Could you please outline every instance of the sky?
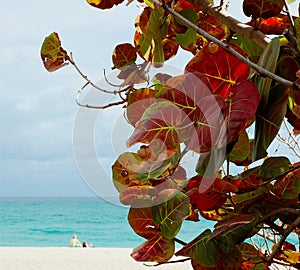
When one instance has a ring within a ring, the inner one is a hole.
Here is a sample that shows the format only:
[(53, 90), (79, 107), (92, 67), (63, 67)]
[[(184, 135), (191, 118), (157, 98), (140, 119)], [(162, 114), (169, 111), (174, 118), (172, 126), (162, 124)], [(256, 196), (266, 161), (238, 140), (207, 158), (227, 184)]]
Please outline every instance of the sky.
[[(124, 42), (132, 42), (134, 30), (134, 19), (141, 12), (135, 1), (128, 7), (123, 4), (105, 12), (89, 6), (85, 0), (57, 0), (47, 1), (29, 0), (16, 2), (12, 1), (2, 1), (0, 12), (0, 122), (1, 126), (0, 141), (0, 196), (96, 196), (104, 197), (117, 195), (111, 180), (111, 166), (121, 152), (127, 151), (125, 141), (131, 131), (130, 127), (124, 123), (121, 107), (108, 109), (105, 112), (78, 108), (75, 101), (76, 93), (85, 83), (71, 65), (53, 73), (49, 73), (44, 69), (40, 56), (40, 48), (44, 38), (54, 31), (59, 34), (64, 49), (72, 53), (77, 64), (93, 81), (105, 85), (103, 77), (103, 68), (112, 80), (117, 74), (111, 71), (112, 66), (111, 57), (114, 46)], [(111, 96), (88, 91), (83, 100), (96, 104), (101, 104), (111, 101)], [(172, 68), (184, 65), (178, 60), (171, 61)], [(183, 51), (181, 56), (186, 59), (187, 55)]]

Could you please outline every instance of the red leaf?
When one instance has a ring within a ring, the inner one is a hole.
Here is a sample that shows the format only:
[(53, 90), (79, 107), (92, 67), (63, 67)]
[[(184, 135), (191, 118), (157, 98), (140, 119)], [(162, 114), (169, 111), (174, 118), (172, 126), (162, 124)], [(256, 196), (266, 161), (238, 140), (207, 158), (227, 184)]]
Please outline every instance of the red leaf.
[(151, 207), (146, 207), (148, 208), (130, 208), (128, 215), (128, 221), (133, 230), (139, 235), (147, 239), (152, 239), (150, 238), (154, 237), (159, 234), (159, 226), (156, 225), (152, 220), (152, 211)]
[[(247, 79), (250, 73), (250, 69), (249, 66), (242, 62), (236, 57), (230, 54), (216, 44), (212, 44), (212, 45), (205, 47), (199, 51), (191, 61), (187, 65), (185, 69), (186, 71), (197, 74), (198, 73), (204, 74), (208, 79), (211, 85), (212, 92), (220, 95), (226, 99), (229, 95), (232, 90), (232, 86), (234, 86), (238, 83)], [(245, 54), (239, 47), (234, 45), (229, 45), (235, 50), (245, 56)]]
[(167, 100), (173, 103), (179, 108), (182, 115), (182, 121), (179, 126), (179, 136), (181, 142), (185, 142), (189, 150), (192, 150), (197, 152), (208, 151), (216, 142), (219, 136), (220, 131), (224, 121), (221, 111), (226, 105), (223, 99), (218, 95), (213, 95), (208, 87), (209, 83), (203, 75), (199, 74), (196, 76), (191, 73), (187, 73), (184, 75), (175, 77), (167, 81), (165, 87), (155, 96), (158, 98)]
[(56, 71), (57, 70), (63, 67), (69, 63), (66, 62), (70, 59), (67, 53), (61, 46), (61, 42), (57, 33), (53, 32), (47, 37), (45, 39), (42, 45), (41, 50), (41, 57), (45, 68), (50, 72)]
[(238, 192), (242, 193), (254, 190), (256, 190), (258, 187), (262, 182), (262, 180), (260, 176), (259, 177), (260, 169), (257, 167), (250, 169), (245, 171), (239, 175), (238, 175), (230, 182), (238, 188)]
[(156, 194), (157, 193), (156, 189), (150, 186), (137, 186), (133, 187), (130, 187), (126, 189), (120, 193), (120, 202), (125, 205), (130, 205), (134, 204), (138, 199), (141, 207), (141, 205), (144, 201), (145, 204), (147, 204), (147, 201), (152, 199)]
[(128, 121), (134, 126), (140, 119), (145, 110), (152, 104), (155, 102), (154, 96), (158, 92), (149, 88), (140, 88), (142, 89), (138, 89), (135, 91), (130, 93), (128, 97), (128, 102), (126, 110), (126, 113)]
[(125, 0), (87, 0), (87, 1), (91, 6), (101, 9), (109, 9), (113, 7), (115, 5), (117, 5), (123, 2)]
[(150, 106), (145, 112), (142, 117), (140, 121), (136, 124), (134, 132), (128, 140), (127, 143), (128, 147), (129, 147), (139, 142), (148, 144), (152, 143), (153, 147), (153, 155), (157, 161), (162, 161), (170, 158), (176, 154), (179, 148), (179, 138), (178, 133), (175, 127), (180, 125), (182, 121), (180, 111), (176, 105), (174, 105), (170, 102), (160, 102)]
[(199, 12), (199, 24), (198, 22), (199, 27), (208, 33), (220, 40), (222, 40), (226, 38), (230, 33), (230, 31), (228, 27), (224, 24), (223, 24), (214, 17), (204, 13), (203, 11)]
[(227, 118), (226, 119), (227, 123), (228, 131), (227, 143), (234, 141), (239, 135), (241, 131), (248, 127), (252, 119), (256, 112), (259, 102), (260, 97), (256, 86), (253, 82), (247, 81), (241, 81), (236, 87), (232, 88), (231, 95), (228, 99), (228, 108), (226, 111)]
[(286, 115), (285, 115), (289, 123), (293, 126), (294, 130), (295, 135), (296, 134), (300, 134), (300, 118), (296, 116), (288, 106), (287, 108)]
[(226, 202), (227, 198), (226, 193), (229, 192), (236, 192), (237, 188), (230, 183), (219, 178), (214, 179), (210, 178), (204, 178), (200, 176), (196, 176), (192, 178), (188, 184), (187, 188), (191, 203), (192, 204), (196, 205), (199, 210), (202, 211), (215, 210), (221, 207)]
[(179, 0), (176, 2), (176, 6), (175, 4), (174, 9), (178, 12), (185, 9), (192, 9), (196, 11), (199, 11), (199, 8), (191, 3), (190, 1), (184, 0)]
[(112, 59), (114, 66), (114, 68), (121, 69), (134, 63), (135, 63), (137, 56), (136, 50), (131, 44), (127, 43), (123, 43), (116, 46), (113, 52)]
[(270, 34), (278, 35), (282, 35), (285, 29), (289, 29), (291, 25), (289, 18), (287, 15), (279, 14), (279, 15), (265, 19), (254, 19), (247, 23), (249, 25), (256, 28), (265, 34), (272, 35)]
[(251, 16), (254, 18), (264, 18), (264, 19), (272, 17), (277, 15), (280, 13), (284, 6), (284, 1), (282, 0), (244, 0), (243, 5), (243, 10), (246, 16), (250, 17)]
[(144, 262), (154, 262), (161, 263), (166, 262), (173, 256), (175, 249), (175, 244), (174, 239), (169, 240), (160, 235), (155, 235), (146, 242), (139, 246), (135, 248), (131, 254), (131, 257), (137, 261)]
[(179, 46), (177, 42), (173, 39), (169, 38), (165, 38), (162, 40), (162, 44), (164, 55), (164, 60), (166, 61), (175, 56), (177, 53)]
[(296, 74), (300, 67), (300, 66), (297, 61), (293, 57), (289, 56), (281, 56), (278, 62), (277, 63), (276, 74), (288, 80), (292, 81), (296, 81), (297, 79)]
[(200, 211), (201, 216), (208, 220), (217, 221), (224, 220), (222, 219), (226, 218), (229, 213), (228, 211), (221, 208), (217, 210), (205, 211)]

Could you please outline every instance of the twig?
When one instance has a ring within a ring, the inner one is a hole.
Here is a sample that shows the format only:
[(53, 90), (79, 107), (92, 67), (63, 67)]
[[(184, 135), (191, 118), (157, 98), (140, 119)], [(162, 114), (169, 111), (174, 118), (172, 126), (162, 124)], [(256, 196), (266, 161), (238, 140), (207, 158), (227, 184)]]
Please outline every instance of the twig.
[[(263, 68), (252, 62), (248, 59), (233, 49), (228, 45), (219, 40), (194, 24), (174, 10), (166, 5), (161, 3), (156, 0), (152, 0), (153, 3), (158, 6), (161, 7), (178, 19), (184, 24), (188, 27), (192, 29), (199, 34), (203, 36), (207, 39), (215, 43), (229, 53), (235, 56), (250, 67), (255, 70), (260, 74), (270, 78), (285, 85), (290, 87), (294, 87), (298, 89), (300, 89), (300, 85), (297, 84), (291, 81), (285, 79)], [(198, 6), (201, 6), (202, 0), (195, 0), (194, 3), (197, 3)], [(206, 3), (206, 7), (209, 8), (213, 9), (213, 6), (203, 1), (203, 3)]]
[(105, 93), (112, 94), (116, 95), (118, 93), (124, 91), (122, 90), (124, 89), (111, 91), (103, 89), (94, 84), (87, 76), (83, 74), (83, 73), (76, 64), (74, 60), (73, 61), (73, 57), (72, 53), (70, 53), (70, 57), (69, 62), (74, 66), (77, 71), (81, 76), (84, 80), (86, 80), (88, 84), (89, 84), (97, 90), (98, 90)]
[(155, 264), (153, 265), (149, 265), (144, 263), (145, 266), (150, 267), (156, 267), (161, 265), (172, 264), (184, 262), (191, 260), (191, 258), (186, 258), (182, 259), (171, 261), (160, 263)]
[[(299, 143), (294, 136), (290, 130), (290, 129), (286, 121), (286, 120), (285, 118), (283, 122), (290, 138), (298, 149), (299, 150), (300, 150), (300, 146)], [(293, 147), (288, 141), (288, 145), (291, 149), (296, 155), (296, 156), (300, 158), (300, 154), (296, 151), (295, 147)], [(283, 142), (287, 141), (283, 138), (281, 138), (285, 141)]]
[(107, 104), (102, 106), (98, 106), (94, 105), (84, 104), (80, 103), (79, 98), (82, 92), (90, 83), (88, 81), (82, 88), (77, 91), (76, 100), (77, 105), (81, 107), (89, 108), (94, 109), (105, 109), (114, 106), (123, 104), (127, 101), (126, 100), (122, 100), (117, 102)]
[(298, 216), (296, 220), (287, 227), (287, 228), (282, 235), (282, 236), (279, 242), (275, 247), (270, 255), (267, 259), (267, 261), (270, 265), (273, 261), (273, 260), (277, 253), (281, 251), (282, 246), (284, 243), (289, 234), (297, 227), (300, 225), (300, 216)]
[(187, 244), (187, 243), (177, 238), (174, 238), (175, 242), (176, 242), (184, 246), (188, 245)]
[(287, 130), (290, 137), (298, 148), (300, 149), (300, 147), (299, 143), (295, 138), (291, 131), (290, 130), (290, 129), (287, 124), (286, 119), (284, 119), (284, 124)]
[(283, 143), (287, 145), (290, 150), (293, 151), (295, 155), (299, 158), (300, 158), (300, 155), (292, 145), (284, 138), (278, 133), (277, 136), (278, 140), (279, 140)]

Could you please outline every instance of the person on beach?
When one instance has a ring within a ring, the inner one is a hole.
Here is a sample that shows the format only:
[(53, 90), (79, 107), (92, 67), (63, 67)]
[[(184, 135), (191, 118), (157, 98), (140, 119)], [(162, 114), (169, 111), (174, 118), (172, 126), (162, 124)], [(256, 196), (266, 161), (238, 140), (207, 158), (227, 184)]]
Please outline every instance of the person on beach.
[(73, 236), (70, 242), (70, 247), (82, 247), (82, 246), (79, 240), (78, 240), (76, 235), (73, 235)]
[(82, 247), (85, 248), (90, 248), (95, 247), (91, 244), (88, 244), (85, 240), (82, 244)]

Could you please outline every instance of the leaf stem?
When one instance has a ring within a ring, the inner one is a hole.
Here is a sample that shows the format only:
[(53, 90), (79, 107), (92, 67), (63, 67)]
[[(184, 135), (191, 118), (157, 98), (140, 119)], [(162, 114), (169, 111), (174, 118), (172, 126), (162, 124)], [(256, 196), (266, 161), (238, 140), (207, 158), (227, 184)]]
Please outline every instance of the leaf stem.
[[(208, 33), (197, 26), (184, 17), (174, 10), (166, 5), (157, 1), (158, 0), (151, 0), (154, 4), (164, 9), (178, 19), (184, 24), (188, 27), (192, 29), (199, 34), (203, 36), (207, 39), (215, 43), (229, 53), (235, 56), (250, 67), (255, 70), (262, 75), (270, 78), (285, 85), (290, 87), (294, 87), (300, 90), (300, 85), (293, 82), (285, 79), (263, 68), (252, 62), (247, 58), (242, 55), (233, 49), (228, 45), (224, 43)], [(206, 3), (206, 7), (209, 9), (213, 9), (213, 6), (205, 1), (200, 0), (200, 1), (195, 0), (195, 1), (199, 7), (201, 2)], [(268, 42), (265, 42), (266, 46)], [(235, 22), (238, 23), (238, 21)]]

